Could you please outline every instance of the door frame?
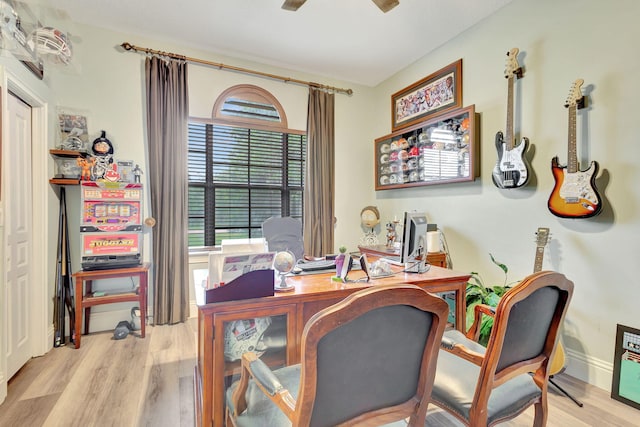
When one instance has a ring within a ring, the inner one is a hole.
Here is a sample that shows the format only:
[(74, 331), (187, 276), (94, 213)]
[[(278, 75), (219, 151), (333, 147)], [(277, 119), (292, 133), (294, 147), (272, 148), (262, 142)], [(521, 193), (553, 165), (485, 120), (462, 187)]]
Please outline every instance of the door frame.
[[(4, 67), (0, 67), (0, 84), (2, 120), (2, 143), (7, 144), (9, 127), (6, 122), (9, 91), (32, 107), (32, 211), (41, 215), (34, 214), (32, 220), (32, 262), (30, 274), (33, 286), (31, 304), (29, 308), (32, 357), (43, 355), (53, 347), (53, 322), (49, 315), (51, 308), (49, 278), (50, 263), (47, 255), (49, 251), (49, 197), (51, 193), (48, 189), (49, 158), (48, 149), (49, 106), (42, 96), (32, 89), (19, 77)], [(4, 247), (6, 242), (5, 233), (5, 211), (4, 206), (8, 182), (9, 172), (6, 156), (2, 156), (2, 198), (0, 198), (0, 224), (2, 224), (2, 260), (1, 275), (6, 274)], [(4, 340), (0, 340), (0, 403), (7, 396), (7, 381), (6, 350)], [(6, 313), (5, 281), (3, 276), (0, 297), (0, 334), (5, 338), (7, 323), (3, 313)], [(35, 236), (45, 236), (44, 240), (36, 239)]]

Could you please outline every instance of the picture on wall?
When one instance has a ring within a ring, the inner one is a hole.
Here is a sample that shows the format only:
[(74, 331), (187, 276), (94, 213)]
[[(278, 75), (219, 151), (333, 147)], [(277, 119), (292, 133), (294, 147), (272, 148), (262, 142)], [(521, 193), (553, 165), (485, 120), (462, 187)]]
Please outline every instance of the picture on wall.
[(87, 123), (87, 116), (68, 111), (58, 110), (59, 134), (59, 148), (63, 150), (78, 151), (86, 151), (89, 143), (89, 139)]
[(444, 112), (462, 106), (462, 58), (443, 68), (413, 84), (391, 95), (392, 123), (392, 132), (404, 128), (421, 121), (432, 114)]
[(618, 324), (617, 327), (614, 362), (613, 379), (611, 393), (611, 397), (638, 409), (640, 409), (640, 329), (637, 329)]

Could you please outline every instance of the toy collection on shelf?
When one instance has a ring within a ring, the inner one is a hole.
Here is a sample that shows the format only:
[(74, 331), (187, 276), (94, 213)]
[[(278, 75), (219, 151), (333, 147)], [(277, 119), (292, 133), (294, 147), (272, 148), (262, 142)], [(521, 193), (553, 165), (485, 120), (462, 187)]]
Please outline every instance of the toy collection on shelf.
[(50, 150), (55, 162), (55, 175), (51, 182), (64, 184), (69, 183), (76, 184), (80, 181), (94, 181), (111, 182), (140, 183), (143, 172), (139, 165), (132, 160), (117, 160), (114, 156), (114, 146), (107, 137), (106, 131), (102, 130), (99, 136), (90, 143), (87, 128), (87, 121), (84, 115), (61, 113), (58, 115), (60, 128), (60, 139), (59, 148)]

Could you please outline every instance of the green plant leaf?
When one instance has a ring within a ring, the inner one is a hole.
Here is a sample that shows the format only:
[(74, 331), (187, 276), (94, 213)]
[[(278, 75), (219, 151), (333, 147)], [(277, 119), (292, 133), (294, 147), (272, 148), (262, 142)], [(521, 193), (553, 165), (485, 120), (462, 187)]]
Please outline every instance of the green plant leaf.
[(502, 269), (505, 274), (505, 276), (508, 272), (508, 267), (504, 264), (501, 263), (497, 261), (496, 260), (490, 252), (490, 257), (493, 263)]
[(477, 301), (467, 305), (466, 320), (466, 326), (465, 331), (469, 329), (473, 323), (474, 319), (474, 307), (482, 302), (478, 301)]
[(491, 293), (490, 293), (486, 299), (485, 304), (489, 305), (492, 307), (496, 307), (498, 304), (500, 300), (500, 296), (493, 292)]
[(484, 316), (481, 324), (479, 337), (478, 342), (485, 347), (487, 346), (494, 320), (491, 316)]

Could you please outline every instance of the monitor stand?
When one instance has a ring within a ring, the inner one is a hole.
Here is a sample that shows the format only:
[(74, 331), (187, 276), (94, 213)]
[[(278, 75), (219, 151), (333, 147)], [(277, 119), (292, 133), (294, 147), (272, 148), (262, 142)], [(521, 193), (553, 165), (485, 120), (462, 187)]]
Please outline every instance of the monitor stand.
[(405, 272), (410, 273), (419, 273), (417, 274), (426, 273), (430, 268), (430, 264), (426, 264), (426, 256), (419, 259), (415, 259), (405, 264)]

